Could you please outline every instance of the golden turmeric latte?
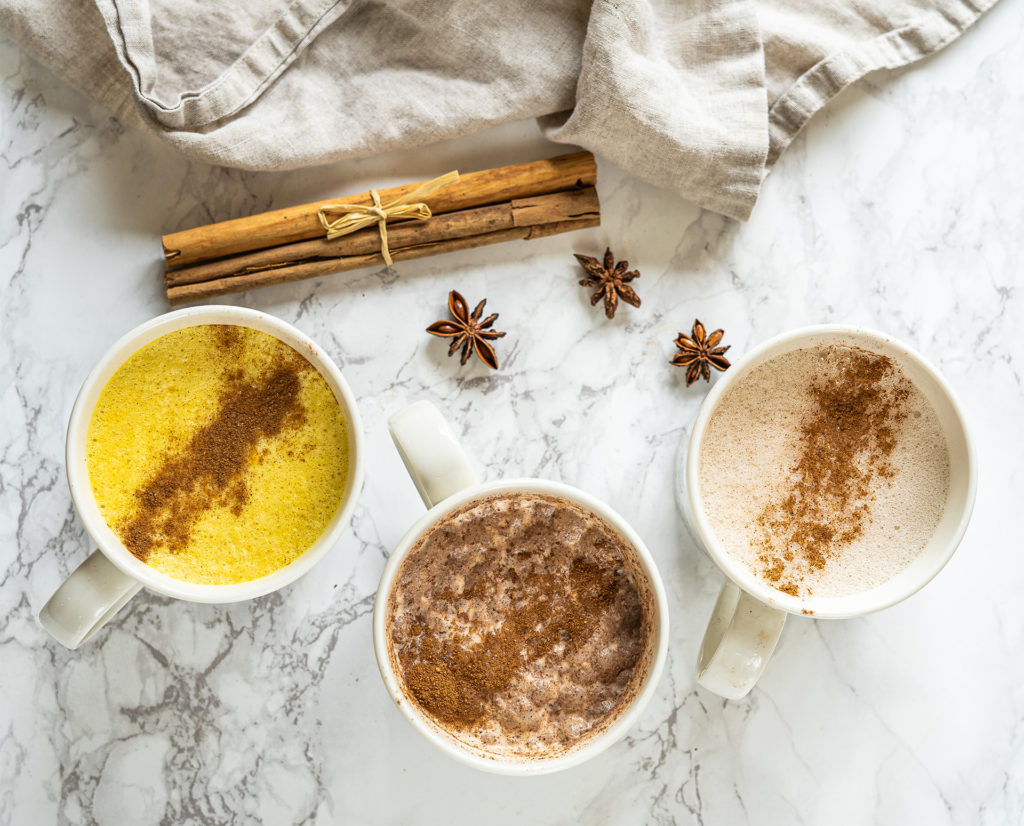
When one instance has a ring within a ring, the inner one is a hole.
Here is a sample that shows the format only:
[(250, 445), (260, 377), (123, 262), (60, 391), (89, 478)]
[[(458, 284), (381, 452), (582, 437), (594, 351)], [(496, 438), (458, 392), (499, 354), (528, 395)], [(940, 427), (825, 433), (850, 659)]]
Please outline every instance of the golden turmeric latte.
[(270, 334), (236, 325), (198, 325), (168, 333), (133, 353), (104, 387), (88, 425), (87, 466), (94, 497), (106, 522), (131, 553), (165, 575), (198, 584), (229, 584), (254, 580), (286, 566), (313, 545), (331, 522), (344, 494), (349, 467), (348, 438), (344, 413), (324, 377), (300, 353)]

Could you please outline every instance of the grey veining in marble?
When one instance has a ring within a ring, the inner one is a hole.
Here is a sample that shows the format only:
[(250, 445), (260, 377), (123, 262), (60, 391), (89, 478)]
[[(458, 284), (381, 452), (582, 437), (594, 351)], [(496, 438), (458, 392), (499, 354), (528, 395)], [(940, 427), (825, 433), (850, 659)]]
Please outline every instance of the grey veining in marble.
[[(35, 617), (58, 583), (92, 550), (70, 504), (63, 468), (63, 431), (78, 387), (94, 361), (121, 333), (166, 309), (160, 290), (160, 233), (343, 192), (560, 152), (524, 123), (426, 150), (282, 175), (241, 173), (189, 163), (149, 136), (128, 131), (3, 41), (0, 46), (0, 824), (457, 824), (1020, 823), (1024, 818), (1024, 474), (1022, 365), (1024, 305), (1024, 95), (1024, 4), (1001, 3), (956, 45), (918, 67), (861, 82), (816, 119), (774, 170), (749, 225), (729, 222), (601, 165), (602, 228), (571, 235), (474, 251), (233, 296), (230, 301), (275, 313), (321, 342), (340, 365), (359, 400), (367, 432), (368, 478), (351, 528), (316, 572), (277, 595), (229, 606), (186, 604), (143, 592), (89, 645), (70, 653), (47, 638)], [(693, 668), (700, 637), (722, 578), (683, 530), (672, 497), (676, 451), (704, 391), (668, 365), (674, 336), (696, 317), (725, 329), (734, 354), (795, 325), (833, 321), (863, 323), (908, 340), (940, 367), (964, 402), (980, 449), (981, 481), (974, 521), (952, 563), (926, 590), (887, 612), (841, 623), (792, 619), (760, 685), (745, 701), (725, 702), (696, 687)], [(571, 482), (606, 500), (635, 526), (653, 552), (667, 585), (673, 621), (670, 661), (656, 697), (627, 739), (587, 765), (547, 778), (511, 779), (479, 774), (450, 761), (418, 738), (392, 707), (376, 671), (369, 628), (375, 588), (389, 550), (423, 508), (387, 436), (386, 417), (419, 397), (446, 410), (485, 477), (532, 475)], [(424, 334), (452, 287), (500, 312), (499, 373), (445, 358), (445, 343)], [(607, 243), (640, 270), (641, 309), (624, 306), (612, 322), (590, 305), (571, 252), (599, 254)]]

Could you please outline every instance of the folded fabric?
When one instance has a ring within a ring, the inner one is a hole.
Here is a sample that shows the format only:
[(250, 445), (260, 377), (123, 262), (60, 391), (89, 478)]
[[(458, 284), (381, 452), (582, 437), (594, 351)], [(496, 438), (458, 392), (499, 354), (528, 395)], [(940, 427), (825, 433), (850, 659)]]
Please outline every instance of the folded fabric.
[(471, 133), (501, 122), (537, 116), (548, 138), (588, 148), (650, 182), (673, 189), (701, 206), (741, 220), (749, 217), (766, 171), (811, 116), (836, 93), (871, 70), (901, 66), (941, 49), (969, 27), (996, 0), (553, 0), (545, 3), (522, 0), (247, 0), (0, 0), (0, 28), (58, 75), (129, 122), (149, 126), (186, 154), (209, 162), (248, 169), (287, 169), (414, 146)]

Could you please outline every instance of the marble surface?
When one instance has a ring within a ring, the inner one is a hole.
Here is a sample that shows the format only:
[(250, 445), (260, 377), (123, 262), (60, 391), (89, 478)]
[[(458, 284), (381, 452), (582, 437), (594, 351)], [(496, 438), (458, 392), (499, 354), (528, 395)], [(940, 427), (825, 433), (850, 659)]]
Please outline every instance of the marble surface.
[[(186, 604), (143, 592), (88, 646), (70, 653), (47, 638), (35, 616), (57, 585), (92, 550), (72, 508), (64, 476), (63, 432), (76, 391), (93, 362), (125, 330), (161, 312), (159, 235), (165, 231), (461, 167), (468, 169), (560, 152), (523, 123), (427, 150), (289, 174), (248, 174), (189, 163), (151, 136), (132, 132), (68, 89), (6, 41), (0, 42), (0, 477), (0, 822), (12, 824), (319, 824), (1020, 823), (1024, 816), (1024, 562), (1021, 555), (1024, 259), (1024, 100), (1018, 88), (1024, 59), (1024, 3), (1005, 1), (957, 44), (918, 67), (861, 81), (814, 121), (770, 175), (751, 222), (740, 226), (600, 165), (604, 226), (574, 235), (497, 247), (239, 295), (230, 301), (279, 315), (324, 344), (358, 395), (366, 427), (368, 474), (353, 525), (316, 572), (278, 594), (230, 607)], [(760, 686), (744, 701), (725, 702), (695, 685), (696, 648), (722, 578), (682, 529), (672, 495), (676, 451), (706, 387), (685, 388), (681, 370), (669, 367), (673, 337), (696, 317), (724, 329), (736, 355), (777, 332), (814, 322), (855, 322), (905, 338), (935, 362), (960, 394), (977, 439), (982, 476), (973, 524), (953, 561), (924, 591), (889, 611), (848, 622), (792, 618)], [(673, 623), (670, 660), (656, 696), (629, 737), (592, 762), (559, 775), (516, 780), (477, 773), (438, 754), (406, 725), (385, 694), (374, 660), (369, 626), (375, 588), (389, 550), (423, 509), (386, 434), (386, 418), (421, 397), (446, 410), (486, 479), (528, 474), (573, 483), (606, 500), (635, 526), (651, 548), (667, 584)], [(422, 328), (441, 316), (451, 287), (501, 313), (500, 372), (460, 366)], [(607, 242), (640, 269), (641, 310), (624, 307), (612, 322), (589, 305), (570, 252), (600, 253)]]

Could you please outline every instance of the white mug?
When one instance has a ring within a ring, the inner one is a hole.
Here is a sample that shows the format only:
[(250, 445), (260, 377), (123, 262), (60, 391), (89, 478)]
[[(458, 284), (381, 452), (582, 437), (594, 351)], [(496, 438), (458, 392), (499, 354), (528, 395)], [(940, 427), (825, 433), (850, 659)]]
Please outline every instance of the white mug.
[[(392, 553), (384, 569), (375, 600), (373, 626), (375, 652), (382, 678), (396, 706), (412, 726), (437, 748), (465, 764), (494, 773), (510, 775), (532, 775), (549, 773), (575, 766), (599, 754), (621, 738), (636, 721), (654, 693), (667, 656), (668, 634), (668, 611), (664, 587), (652, 557), (635, 531), (612, 509), (590, 495), (568, 485), (536, 479), (513, 479), (481, 484), (461, 447), (440, 412), (428, 402), (420, 401), (394, 415), (389, 422), (392, 438), (416, 487), (429, 510), (411, 526)], [(652, 651), (644, 681), (627, 709), (608, 727), (566, 754), (547, 758), (516, 760), (485, 755), (455, 740), (415, 706), (404, 693), (389, 656), (386, 620), (388, 601), (400, 566), (421, 535), (452, 511), (482, 497), (509, 492), (528, 492), (560, 497), (576, 503), (600, 516), (631, 545), (653, 596)]]
[[(949, 385), (923, 357), (905, 345), (881, 333), (844, 325), (821, 325), (788, 332), (759, 345), (731, 367), (708, 393), (700, 408), (690, 434), (685, 459), (677, 475), (677, 496), (683, 516), (695, 540), (727, 576), (714, 608), (698, 656), (698, 683), (727, 699), (739, 699), (747, 694), (758, 680), (779, 639), (787, 614), (808, 615), (823, 619), (851, 618), (887, 608), (912, 595), (937, 575), (955, 551), (964, 534), (973, 509), (977, 480), (977, 462), (962, 412)], [(702, 443), (709, 422), (724, 394), (754, 368), (781, 353), (824, 344), (852, 344), (894, 359), (934, 407), (950, 450), (950, 487), (946, 508), (928, 544), (908, 567), (889, 580), (867, 591), (835, 597), (793, 596), (774, 589), (743, 564), (729, 556), (714, 533), (704, 512), (700, 483), (699, 462)]]
[[(336, 365), (311, 339), (289, 324), (259, 311), (229, 306), (206, 306), (167, 313), (143, 324), (123, 336), (103, 356), (87, 377), (72, 408), (66, 440), (66, 466), (72, 501), (88, 534), (98, 548), (59, 587), (38, 615), (44, 628), (65, 647), (75, 649), (90, 638), (144, 586), (165, 595), (193, 602), (229, 603), (258, 597), (288, 585), (310, 570), (334, 545), (351, 518), (362, 484), (364, 464), (362, 428), (354, 397)], [(147, 565), (129, 552), (103, 519), (93, 495), (86, 463), (86, 437), (92, 413), (105, 385), (126, 360), (145, 345), (166, 334), (192, 325), (223, 324), (248, 327), (270, 334), (297, 350), (319, 371), (335, 395), (346, 420), (350, 461), (344, 496), (331, 522), (317, 541), (293, 562), (263, 577), (243, 583), (221, 585), (195, 584), (171, 577)]]

